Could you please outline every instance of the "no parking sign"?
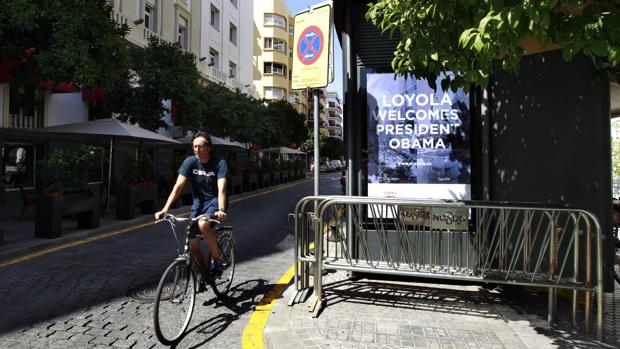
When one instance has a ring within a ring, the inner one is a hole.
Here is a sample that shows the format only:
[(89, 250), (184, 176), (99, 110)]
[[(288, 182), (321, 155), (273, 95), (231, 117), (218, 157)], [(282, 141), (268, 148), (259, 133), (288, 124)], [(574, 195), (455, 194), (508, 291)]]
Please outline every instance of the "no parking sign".
[(294, 38), (294, 48), (292, 78), (292, 89), (320, 88), (328, 86), (329, 81), (330, 48), (331, 34), (331, 5), (323, 5), (295, 15)]

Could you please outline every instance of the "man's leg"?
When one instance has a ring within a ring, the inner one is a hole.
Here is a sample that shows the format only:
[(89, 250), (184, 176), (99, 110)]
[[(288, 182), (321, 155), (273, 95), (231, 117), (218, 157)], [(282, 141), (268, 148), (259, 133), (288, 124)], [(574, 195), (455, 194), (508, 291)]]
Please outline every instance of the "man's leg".
[(218, 248), (215, 233), (212, 228), (211, 223), (212, 222), (201, 220), (198, 223), (199, 228), (204, 237), (207, 246), (211, 254), (213, 260), (219, 261), (220, 257), (219, 249)]
[(201, 251), (200, 248), (200, 240), (198, 236), (194, 238), (192, 238), (189, 242), (189, 247), (193, 256), (194, 256), (196, 263), (197, 261), (205, 272), (208, 270), (208, 269)]

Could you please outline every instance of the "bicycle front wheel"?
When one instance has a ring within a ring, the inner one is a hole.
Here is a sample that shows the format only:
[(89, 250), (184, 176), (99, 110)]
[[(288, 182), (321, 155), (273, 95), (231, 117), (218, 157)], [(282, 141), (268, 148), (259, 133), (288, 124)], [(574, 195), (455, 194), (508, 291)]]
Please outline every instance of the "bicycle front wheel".
[(225, 265), (221, 275), (214, 275), (210, 280), (211, 287), (219, 298), (225, 296), (229, 289), (233, 280), (235, 265), (235, 244), (231, 234), (226, 234), (217, 240), (220, 251), (221, 259)]
[(189, 265), (183, 260), (176, 260), (168, 267), (162, 276), (157, 289), (154, 302), (154, 326), (157, 337), (162, 344), (169, 345), (176, 344), (180, 339), (189, 325), (194, 310), (196, 286), (195, 277)]

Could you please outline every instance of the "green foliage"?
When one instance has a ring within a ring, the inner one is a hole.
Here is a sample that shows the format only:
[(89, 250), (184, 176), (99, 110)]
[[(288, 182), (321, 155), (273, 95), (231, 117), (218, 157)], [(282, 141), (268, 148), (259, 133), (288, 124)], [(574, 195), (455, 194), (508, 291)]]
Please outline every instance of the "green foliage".
[(264, 147), (297, 145), (302, 143), (305, 137), (306, 129), (303, 116), (296, 111), (287, 101), (261, 101), (236, 91), (232, 91), (222, 86), (215, 84), (210, 84), (202, 88), (201, 96), (206, 106), (204, 117), (201, 123), (213, 135), (223, 137), (228, 136), (237, 141), (248, 143), (256, 143)]
[[(307, 137), (305, 142), (308, 146), (308, 152), (313, 155), (314, 147), (314, 129), (312, 128), (313, 129), (309, 129), (307, 133)], [(325, 156), (325, 155), (321, 153), (323, 152), (327, 138), (328, 138), (327, 133), (324, 129), (320, 129), (319, 134), (319, 151), (321, 154), (321, 156)]]
[(270, 130), (270, 136), (267, 140), (266, 146), (283, 146), (297, 148), (305, 141), (307, 133), (307, 128), (304, 121), (305, 117), (299, 113), (287, 102), (283, 100), (276, 100), (267, 102), (265, 116), (265, 122), (268, 126)]
[(67, 193), (78, 192), (86, 190), (89, 182), (101, 178), (101, 160), (105, 153), (103, 149), (91, 146), (82, 146), (77, 150), (73, 150), (55, 149), (46, 160), (38, 162), (38, 170), (46, 175), (39, 177), (39, 184), (41, 187), (57, 193)]
[(151, 130), (168, 126), (161, 120), (165, 112), (172, 111), (163, 105), (162, 101), (171, 100), (176, 110), (173, 121), (189, 130), (197, 130), (205, 108), (204, 102), (201, 98), (201, 86), (198, 81), (200, 77), (195, 65), (195, 56), (190, 52), (182, 50), (178, 44), (171, 43), (152, 37), (149, 41), (149, 45), (144, 48), (136, 47), (131, 50), (132, 69), (126, 73), (124, 77), (118, 80), (108, 94), (112, 111), (119, 114), (119, 119), (133, 123), (139, 123), (141, 127)]
[(471, 84), (485, 86), (491, 73), (501, 70), (518, 72), (519, 63), (524, 51), (521, 45), (523, 40), (533, 38), (543, 45), (554, 43), (562, 47), (564, 59), (569, 60), (579, 53), (591, 56), (601, 71), (607, 72), (612, 80), (618, 80), (620, 56), (620, 8), (617, 2), (603, 1), (549, 0), (536, 1), (478, 0), (434, 1), (407, 0), (381, 0), (370, 4), (365, 18), (387, 33), (399, 32), (401, 38), (394, 55), (392, 66), (396, 73), (412, 73), (416, 76), (426, 78), (432, 86), (437, 76), (450, 71), (456, 74), (452, 79), (446, 77), (442, 83), (442, 88), (469, 88)]
[(342, 139), (331, 137), (327, 137), (321, 150), (320, 151), (321, 156), (327, 157), (331, 159), (342, 159), (344, 152), (344, 143)]
[(124, 38), (128, 31), (128, 27), (115, 22), (112, 17), (112, 10), (105, 0), (52, 0), (40, 1), (18, 0), (3, 0), (0, 9), (0, 58), (18, 63), (11, 72), (15, 86), (32, 86), (40, 80), (50, 80), (56, 82), (72, 82), (78, 90), (82, 85), (90, 88), (99, 87), (108, 88), (128, 67), (128, 50)]
[(124, 180), (133, 181), (138, 181), (146, 179), (153, 179), (154, 164), (151, 156), (147, 150), (142, 149), (140, 150), (130, 150), (126, 151), (121, 154), (121, 160), (122, 166), (121, 171), (121, 175)]

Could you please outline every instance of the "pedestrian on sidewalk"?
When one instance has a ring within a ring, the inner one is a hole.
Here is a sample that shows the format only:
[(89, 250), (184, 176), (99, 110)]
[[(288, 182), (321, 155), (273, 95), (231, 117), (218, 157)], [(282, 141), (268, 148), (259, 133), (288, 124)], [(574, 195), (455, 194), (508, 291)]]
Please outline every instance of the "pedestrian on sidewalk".
[[(199, 132), (193, 139), (192, 146), (194, 155), (186, 158), (179, 168), (176, 182), (162, 210), (155, 213), (155, 219), (163, 218), (182, 191), (185, 185), (190, 182), (192, 189), (193, 199), (191, 219), (206, 213), (213, 216), (218, 220), (223, 222), (228, 217), (226, 212), (227, 204), (227, 182), (226, 178), (228, 173), (226, 161), (212, 153), (213, 146), (210, 135), (205, 132)], [(189, 245), (192, 253), (204, 269), (208, 271), (199, 246), (199, 234), (203, 235), (212, 257), (215, 272), (222, 269), (225, 262), (220, 260), (220, 255), (212, 222), (201, 220), (193, 223), (190, 229), (190, 241)]]

